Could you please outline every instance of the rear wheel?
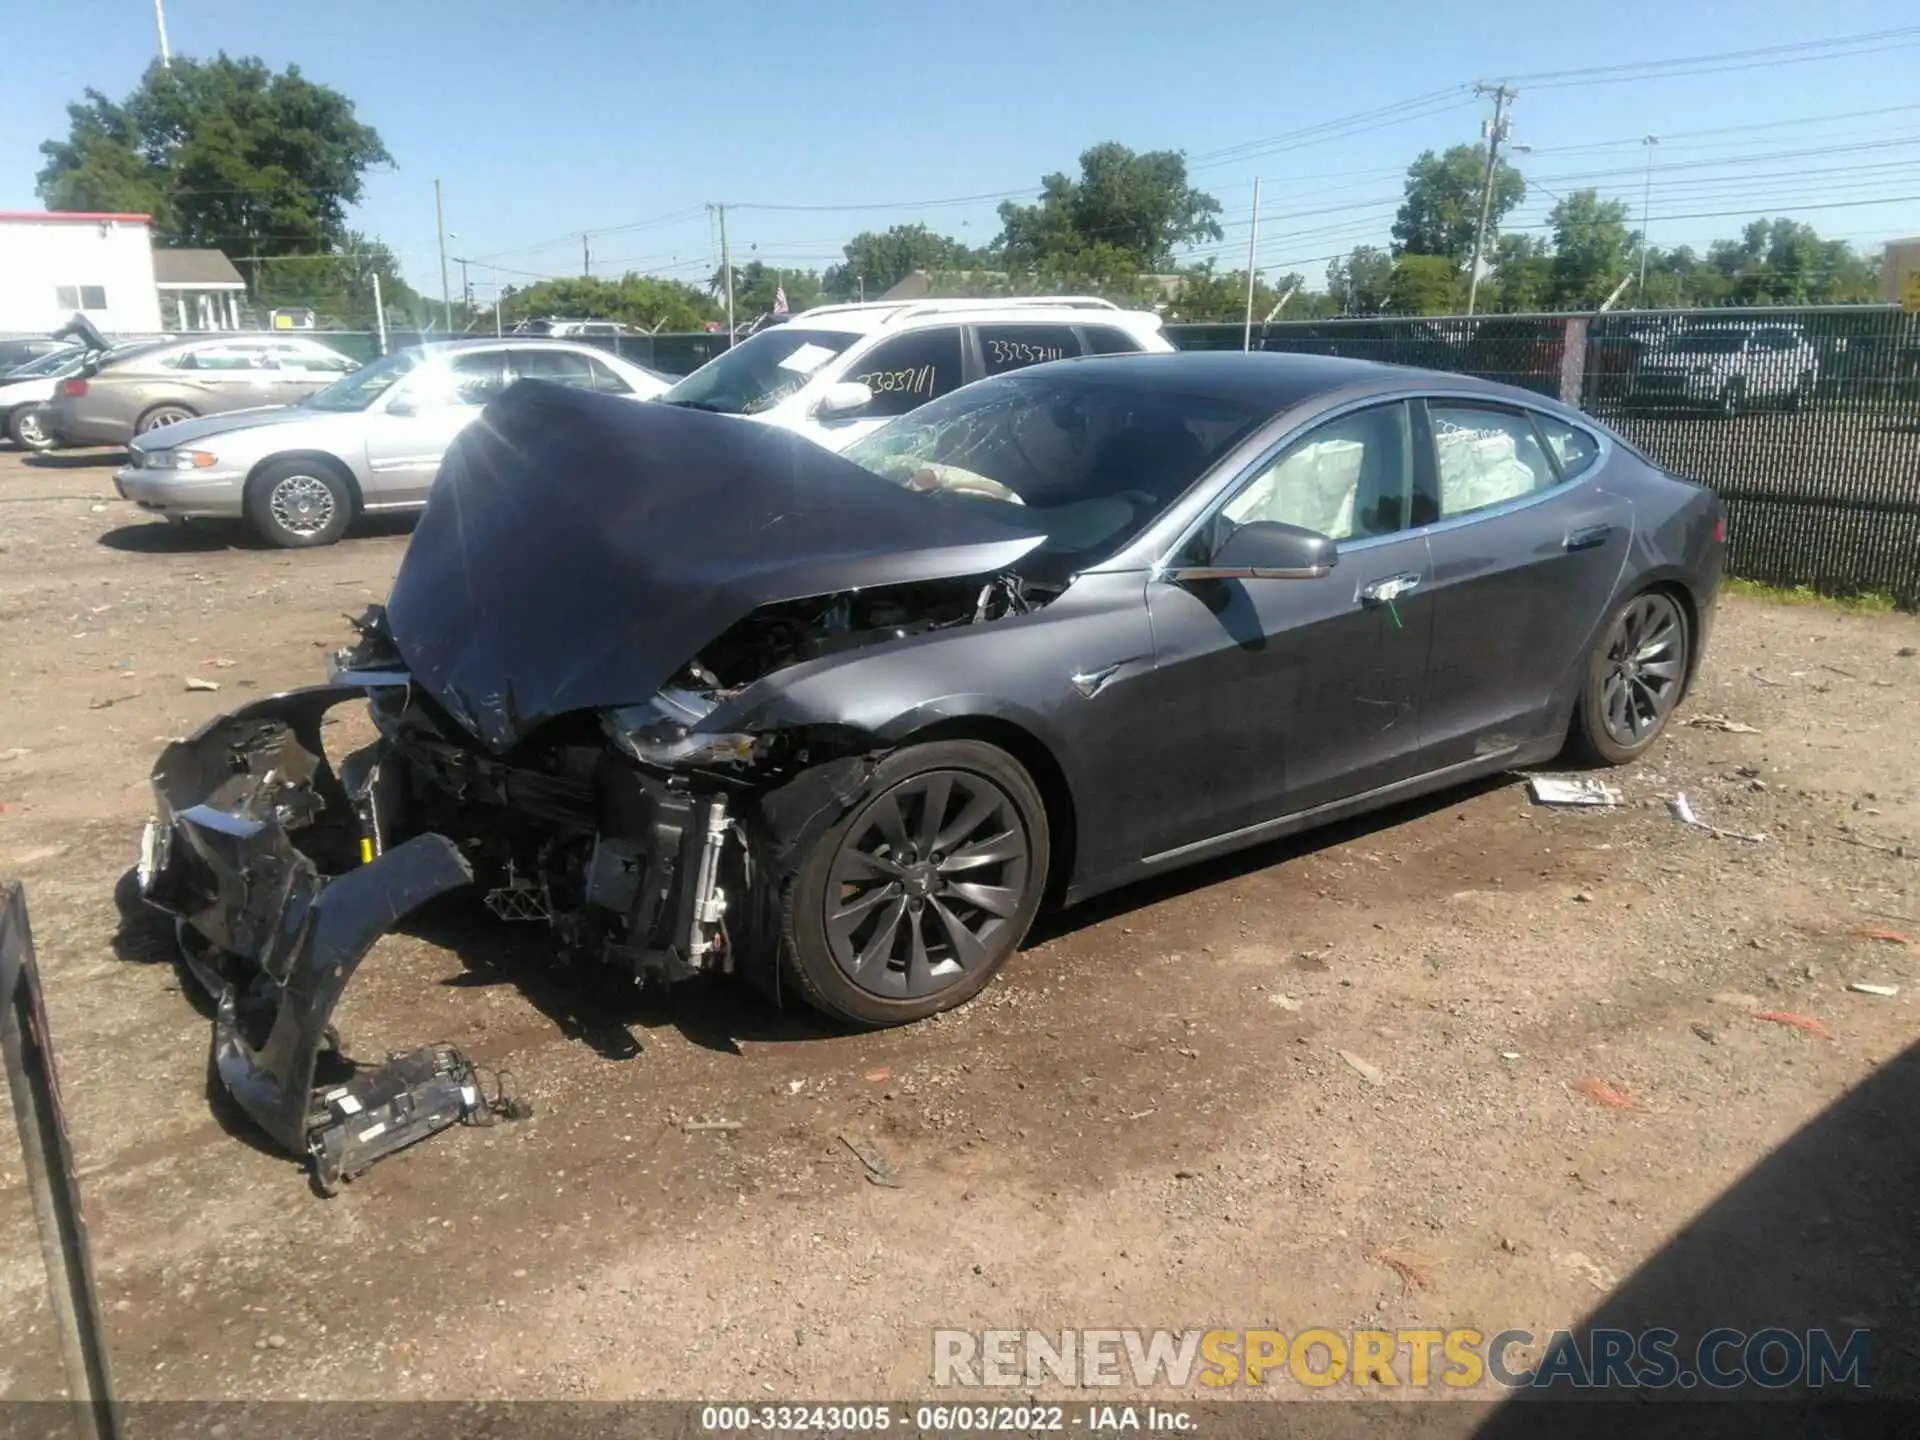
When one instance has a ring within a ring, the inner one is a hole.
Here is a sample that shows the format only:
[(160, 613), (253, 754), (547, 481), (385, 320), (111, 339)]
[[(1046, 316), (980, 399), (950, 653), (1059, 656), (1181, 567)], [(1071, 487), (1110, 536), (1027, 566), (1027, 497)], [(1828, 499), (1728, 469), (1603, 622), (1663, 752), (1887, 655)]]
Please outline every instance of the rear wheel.
[(813, 842), (782, 896), (783, 964), (807, 1002), (833, 1017), (870, 1027), (915, 1021), (965, 1002), (988, 984), (1019, 945), (1041, 903), (1049, 865), (1049, 835), (1044, 803), (1025, 769), (1008, 753), (979, 741), (946, 741), (907, 747), (880, 764), (867, 799)]
[(1663, 731), (1680, 696), (1687, 674), (1690, 639), (1686, 615), (1673, 595), (1657, 590), (1644, 592), (1625, 601), (1615, 611), (1589, 661), (1587, 677), (1576, 707), (1570, 745), (1588, 758), (1611, 766), (1628, 763), (1646, 752)]
[(16, 409), (8, 416), (7, 433), (17, 447), (26, 450), (39, 452), (51, 449), (54, 443), (40, 423), (36, 408), (32, 406), (23, 406)]
[(153, 430), (197, 417), (197, 412), (184, 405), (166, 402), (149, 409), (140, 416), (135, 427), (137, 434), (145, 434)]
[(245, 502), (247, 516), (254, 529), (271, 543), (286, 548), (305, 548), (333, 543), (344, 532), (353, 515), (353, 497), (347, 484), (327, 467), (311, 461), (287, 460), (270, 462), (248, 483)]

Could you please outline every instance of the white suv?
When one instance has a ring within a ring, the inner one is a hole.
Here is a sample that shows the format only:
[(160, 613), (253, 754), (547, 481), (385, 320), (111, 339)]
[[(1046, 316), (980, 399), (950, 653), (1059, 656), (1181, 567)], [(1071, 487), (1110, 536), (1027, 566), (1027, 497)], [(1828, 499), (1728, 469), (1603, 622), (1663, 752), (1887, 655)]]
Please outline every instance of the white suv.
[(1764, 405), (1803, 409), (1812, 398), (1818, 383), (1820, 363), (1815, 343), (1797, 325), (1704, 323), (1683, 328), (1658, 341), (1642, 355), (1629, 398), (1644, 403), (1669, 403), (1711, 406), (1727, 417)]
[(744, 416), (804, 434), (836, 452), (884, 423), (972, 381), (1047, 361), (1084, 355), (1172, 351), (1155, 314), (1122, 310), (1106, 300), (1080, 297), (1035, 297), (1003, 300), (965, 298), (819, 306), (745, 339), (676, 384), (660, 399), (666, 403)]

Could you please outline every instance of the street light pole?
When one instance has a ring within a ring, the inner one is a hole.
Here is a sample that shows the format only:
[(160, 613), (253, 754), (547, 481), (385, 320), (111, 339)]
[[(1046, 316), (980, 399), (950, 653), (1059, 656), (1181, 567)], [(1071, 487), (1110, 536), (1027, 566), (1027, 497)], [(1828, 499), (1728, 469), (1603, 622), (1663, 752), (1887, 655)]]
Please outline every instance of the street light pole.
[(447, 333), (451, 335), (451, 313), (450, 290), (441, 180), (436, 179), (434, 183), (440, 267), (443, 296), (443, 318)]
[(170, 48), (164, 11), (164, 0), (154, 0), (161, 63), (163, 68), (170, 69)]
[(1636, 303), (1644, 307), (1645, 303), (1644, 289), (1648, 262), (1650, 190), (1654, 159), (1654, 148), (1660, 142), (1657, 136), (1649, 134), (1642, 141), (1646, 151), (1646, 168), (1643, 190), (1642, 226), (1638, 285), (1636, 292)]
[(1493, 117), (1487, 129), (1488, 142), (1481, 206), (1471, 264), (1467, 314), (1470, 318), (1475, 312), (1480, 274), (1490, 213), (1490, 206), (1498, 159), (1499, 146), (1508, 133), (1509, 123), (1506, 117), (1506, 107), (1517, 93), (1503, 84), (1496, 86), (1475, 85), (1475, 94), (1493, 94), (1495, 105)]

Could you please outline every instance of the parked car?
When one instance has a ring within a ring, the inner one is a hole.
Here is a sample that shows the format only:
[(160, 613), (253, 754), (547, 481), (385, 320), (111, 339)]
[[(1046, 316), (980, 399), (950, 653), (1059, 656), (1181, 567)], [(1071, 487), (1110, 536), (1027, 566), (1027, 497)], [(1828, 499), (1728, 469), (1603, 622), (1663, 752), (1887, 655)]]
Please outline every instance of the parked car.
[(314, 340), (276, 335), (229, 335), (163, 344), (125, 355), (102, 355), (76, 375), (62, 381), (40, 413), (40, 425), (58, 446), (124, 445), (141, 433), (183, 420), (249, 408), (286, 405), (302, 399), (358, 367), (356, 361)]
[(78, 372), (87, 357), (83, 347), (68, 345), (48, 352), (0, 376), (0, 430), (20, 449), (37, 451), (50, 448), (52, 443), (40, 426), (37, 410), (52, 398), (59, 379)]
[(549, 318), (519, 321), (510, 332), (516, 336), (534, 336), (552, 338), (568, 338), (638, 336), (646, 333), (624, 323), (604, 320)]
[[(215, 1067), (246, 1113), (328, 1184), (468, 1113), (471, 1061), (435, 1046), (316, 1093), (315, 1067), (343, 988), (371, 944), (418, 903), (463, 888), (498, 916), (548, 923), (566, 962), (633, 983), (723, 972), (860, 1026), (906, 1023), (960, 1004), (993, 980), (1049, 896), (1070, 903), (1205, 859), (1573, 749), (1611, 765), (1644, 756), (1686, 691), (1708, 638), (1726, 546), (1722, 507), (1711, 492), (1661, 471), (1584, 414), (1509, 387), (1435, 373), (1295, 354), (1187, 353), (1082, 359), (1004, 373), (931, 401), (835, 455), (789, 432), (552, 386), (517, 386), (451, 449), (383, 610), (370, 610), (330, 684), (254, 702), (161, 751), (138, 876), (145, 898), (177, 916), (193, 970), (217, 1001)], [(329, 767), (319, 739), (327, 710), (364, 699), (376, 739)]]
[(0, 339), (0, 377), (7, 376), (22, 367), (55, 353), (73, 348), (73, 341), (49, 336), (24, 338)]
[(1726, 417), (1760, 406), (1801, 408), (1811, 401), (1818, 384), (1821, 362), (1814, 342), (1795, 324), (1706, 324), (1681, 329), (1648, 349), (1640, 358), (1628, 399), (1638, 404), (1711, 408)]
[(667, 390), (666, 380), (588, 345), (531, 338), (464, 341), (400, 350), (349, 374), (297, 404), (183, 421), (143, 432), (129, 447), (128, 463), (114, 477), (119, 494), (148, 511), (177, 520), (205, 517), (244, 518), (261, 536), (280, 546), (303, 547), (332, 543), (358, 513), (414, 510), (423, 506), (446, 448), (487, 403), (517, 379), (536, 378), (632, 399), (651, 399)]
[(662, 399), (670, 404), (746, 417), (805, 435), (830, 449), (840, 450), (894, 418), (977, 379), (999, 375), (1037, 363), (1082, 355), (1172, 351), (1155, 314), (1123, 311), (1109, 301), (1078, 297), (1041, 297), (1003, 300), (963, 299), (817, 306), (741, 341), (674, 385)]

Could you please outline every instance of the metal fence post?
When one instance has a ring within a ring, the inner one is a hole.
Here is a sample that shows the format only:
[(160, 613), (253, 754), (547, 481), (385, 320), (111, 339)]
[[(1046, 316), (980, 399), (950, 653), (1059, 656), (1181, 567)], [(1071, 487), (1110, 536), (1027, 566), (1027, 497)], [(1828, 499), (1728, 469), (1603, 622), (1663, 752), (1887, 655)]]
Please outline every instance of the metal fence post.
[(59, 1347), (78, 1434), (85, 1440), (117, 1440), (121, 1434), (88, 1249), (86, 1227), (60, 1100), (57, 1074), (36, 966), (22, 886), (17, 880), (0, 880), (0, 1043), (29, 1188), (34, 1205)]
[(1583, 403), (1589, 332), (1589, 319), (1584, 314), (1566, 317), (1559, 383), (1559, 399), (1566, 405), (1577, 407)]

